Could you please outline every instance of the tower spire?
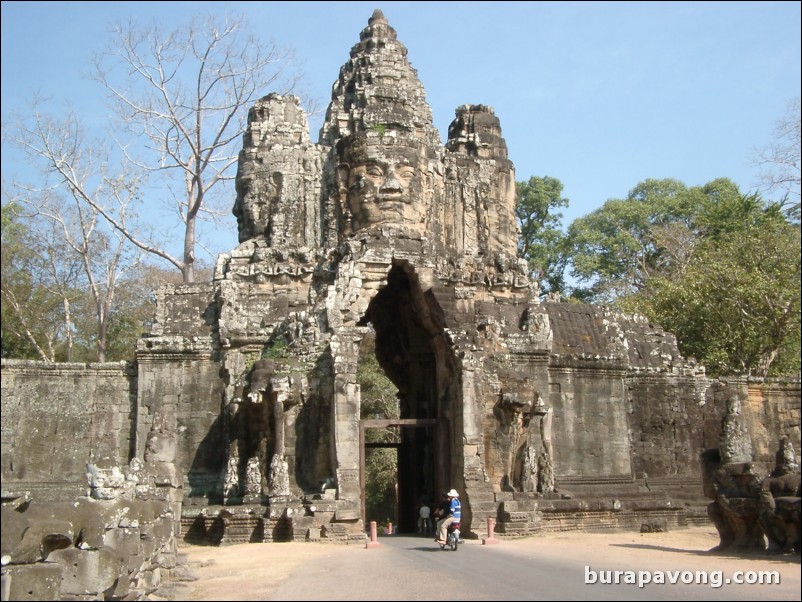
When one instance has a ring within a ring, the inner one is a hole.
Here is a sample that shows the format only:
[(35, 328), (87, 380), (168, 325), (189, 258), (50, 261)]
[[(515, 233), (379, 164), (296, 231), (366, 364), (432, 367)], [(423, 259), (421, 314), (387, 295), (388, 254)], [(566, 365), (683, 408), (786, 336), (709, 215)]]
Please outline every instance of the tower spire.
[(395, 136), (406, 137), (435, 146), (440, 146), (440, 138), (432, 123), (432, 111), (425, 98), (425, 92), (416, 72), (407, 59), (407, 49), (397, 38), (396, 32), (381, 11), (377, 8), (368, 21), (368, 25), (361, 31), (358, 43), (352, 47), (349, 60), (342, 66), (338, 79), (333, 86), (332, 97), (321, 133), (320, 143), (333, 147), (343, 138), (377, 129)]

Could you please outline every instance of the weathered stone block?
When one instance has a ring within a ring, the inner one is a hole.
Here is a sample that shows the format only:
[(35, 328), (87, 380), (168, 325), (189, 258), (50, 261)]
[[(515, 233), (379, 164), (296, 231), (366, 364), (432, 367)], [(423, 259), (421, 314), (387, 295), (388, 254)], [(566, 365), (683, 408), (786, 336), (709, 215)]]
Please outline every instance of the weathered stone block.
[(108, 530), (104, 536), (104, 545), (115, 550), (120, 554), (126, 557), (135, 556), (139, 554), (140, 548), (140, 530), (137, 528), (126, 527), (124, 528), (116, 528)]
[(338, 500), (337, 509), (335, 512), (335, 520), (340, 521), (346, 521), (359, 519), (361, 515), (358, 509), (358, 505), (355, 501), (347, 500)]
[(48, 519), (30, 519), (20, 542), (9, 553), (11, 562), (15, 564), (31, 563), (43, 560), (54, 550), (65, 548), (73, 544), (75, 537), (72, 523), (67, 521)]
[(478, 513), (476, 512), (484, 513), (490, 515), (495, 515), (497, 509), (497, 505), (493, 502), (477, 502), (471, 504), (471, 508), (473, 512)]
[(519, 508), (518, 502), (509, 500), (505, 500), (500, 504), (500, 508), (502, 512), (510, 513), (511, 512), (517, 512)]
[(95, 595), (111, 585), (113, 580), (103, 587), (100, 586), (99, 579), (100, 553), (96, 550), (82, 550), (74, 548), (58, 550), (50, 554), (48, 562), (57, 563), (61, 568), (61, 595)]
[(144, 456), (145, 462), (171, 462), (175, 459), (176, 447), (176, 439), (174, 435), (170, 434), (152, 434), (148, 438), (148, 444)]
[(7, 600), (24, 601), (53, 601), (61, 599), (61, 568), (58, 564), (42, 563), (17, 566), (8, 566), (3, 568), (2, 579), (3, 583), (2, 588), (4, 593), (9, 592)]

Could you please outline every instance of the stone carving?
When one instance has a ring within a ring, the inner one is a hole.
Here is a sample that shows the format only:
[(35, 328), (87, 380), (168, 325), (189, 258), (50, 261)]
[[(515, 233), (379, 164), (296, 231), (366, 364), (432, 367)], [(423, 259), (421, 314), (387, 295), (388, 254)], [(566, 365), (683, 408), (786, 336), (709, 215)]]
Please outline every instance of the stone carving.
[(536, 413), (541, 416), (540, 421), (540, 431), (542, 443), (542, 450), (538, 457), (538, 493), (553, 493), (555, 490), (555, 480), (553, 458), (552, 435), (553, 409), (545, 407), (539, 394), (536, 406)]
[(239, 485), (239, 459), (237, 450), (235, 448), (229, 451), (229, 457), (223, 475), (222, 489), (224, 504), (233, 498), (238, 498), (240, 494)]
[(751, 440), (741, 415), (741, 403), (737, 396), (731, 396), (727, 401), (727, 412), (722, 427), (720, 439), (721, 464), (727, 464), (751, 462), (752, 458), (752, 449)]
[(770, 476), (761, 478), (765, 472), (762, 466), (751, 461), (751, 446), (743, 441), (744, 435), (740, 404), (729, 399), (727, 413), (722, 422), (721, 444), (729, 459), (746, 461), (726, 462), (718, 450), (709, 450), (702, 455), (705, 478), (705, 495), (714, 500), (708, 507), (708, 514), (719, 532), (720, 538), (719, 551), (731, 547), (765, 549), (767, 540), (770, 554), (800, 550), (800, 476), (794, 450), (785, 437), (780, 442), (776, 465)]
[(320, 173), (322, 157), (320, 149), (310, 142), (306, 117), (296, 97), (271, 94), (256, 103), (249, 113), (248, 128), (240, 155), (236, 183), (237, 196), (233, 211), (238, 223), (240, 244), (262, 239), (279, 249), (310, 249), (320, 245), (320, 234), (315, 225), (320, 219), (320, 177), (313, 177)]
[(143, 497), (152, 491), (145, 468), (144, 462), (135, 456), (129, 463), (129, 466), (125, 476), (126, 480), (125, 487), (127, 496), (132, 499), (137, 496)]
[(116, 499), (123, 494), (125, 482), (125, 478), (119, 467), (115, 466), (106, 469), (100, 468), (93, 464), (87, 464), (87, 478), (90, 490), (89, 494), (92, 498), (100, 500), (111, 500)]
[[(486, 500), (466, 514), (476, 521), (495, 515), (501, 496), (526, 491), (525, 523), (537, 523), (536, 500), (550, 503), (561, 476), (633, 487), (630, 474), (680, 475), (700, 451), (687, 441), (700, 441), (707, 414), (705, 373), (680, 358), (674, 338), (646, 321), (551, 297), (542, 303), (528, 263), (517, 257), (515, 173), (495, 110), (483, 104), (457, 106), (444, 145), (434, 124), (424, 90), (401, 42), (381, 11), (374, 12), (337, 77), (317, 144), (309, 140), (306, 117), (295, 98), (271, 94), (257, 101), (250, 112), (239, 163), (234, 208), (241, 244), (217, 262), (214, 283), (191, 299), (200, 307), (214, 373), (222, 375), (226, 412), (221, 416), (223, 448), (214, 454), (195, 453), (201, 442), (188, 443), (188, 459), (212, 465), (218, 493), (227, 487), (244, 495), (247, 458), (258, 457), (264, 504), (294, 528), (306, 520), (361, 534), (359, 414), (362, 392), (357, 384), (360, 341), (374, 329), (378, 362), (398, 388), (402, 419), (433, 419), (436, 425), (403, 437), (404, 470), (399, 483), (401, 506), (415, 508), (406, 491), (425, 486), (432, 492), (438, 482), (464, 482), (467, 499)], [(174, 313), (161, 309), (155, 335), (143, 343), (143, 359), (160, 358), (189, 349), (185, 324), (173, 319), (191, 304), (164, 296)], [(652, 427), (651, 408), (658, 408), (661, 418), (678, 411), (687, 424), (658, 444), (629, 430)], [(188, 377), (184, 400), (212, 387)], [(749, 454), (740, 444), (723, 452), (731, 463)], [(270, 361), (258, 360), (246, 376), (246, 367), (259, 352), (269, 352)], [(220, 484), (220, 471), (229, 460), (231, 477)], [(321, 493), (321, 483), (334, 476), (334, 484)], [(191, 352), (201, 355), (208, 350), (195, 342)], [(749, 424), (731, 425), (742, 435)]]
[(276, 205), (281, 193), (283, 176), (279, 171), (272, 174), (264, 174), (254, 169), (254, 162), (248, 161), (242, 161), (236, 180), (237, 199), (233, 211), (239, 223), (240, 243), (258, 236), (269, 237), (272, 232), (270, 217), (276, 215)]
[(275, 363), (269, 360), (258, 360), (253, 365), (250, 375), (247, 396), (250, 402), (255, 403), (260, 403), (265, 400), (270, 384), (271, 379), (275, 371)]
[(708, 506), (708, 515), (719, 532), (720, 542), (716, 549), (723, 550), (731, 547), (764, 549), (763, 533), (757, 522), (757, 501), (760, 479), (751, 463), (722, 463), (719, 450), (708, 450), (703, 455), (703, 465), (705, 477), (705, 494), (714, 501)]
[(705, 495), (714, 500), (708, 507), (708, 515), (714, 523), (720, 535), (720, 543), (717, 549), (725, 549), (730, 547), (764, 549), (763, 533), (757, 522), (757, 502), (760, 486), (760, 469), (752, 464), (752, 448), (741, 414), (740, 399), (731, 395), (727, 400), (727, 410), (723, 419), (718, 450), (709, 450), (703, 454), (703, 469), (705, 476)]
[(553, 456), (552, 439), (553, 408), (546, 408), (538, 392), (535, 406), (537, 414), (541, 416), (540, 429), (541, 437), (543, 444), (544, 450), (549, 456)]
[(545, 451), (542, 451), (538, 457), (538, 483), (537, 485), (539, 493), (551, 493), (555, 491), (554, 467), (552, 462), (551, 455)]
[[(103, 456), (126, 458), (129, 448), (144, 451), (160, 481), (187, 483), (186, 514), (225, 503), (228, 515), (200, 517), (196, 531), (209, 537), (226, 528), (225, 542), (261, 530), (254, 539), (302, 538), (322, 525), (345, 539), (364, 533), (360, 476), (359, 413), (364, 393), (357, 384), (360, 343), (374, 330), (378, 363), (398, 387), (400, 417), (428, 423), (405, 429), (400, 445), (399, 494), (402, 508), (414, 508), (415, 490), (444, 483), (464, 486), (466, 529), (475, 529), (487, 518), (505, 516), (507, 533), (535, 530), (540, 508), (561, 514), (588, 507), (551, 494), (563, 477), (585, 496), (623, 494), (618, 508), (632, 508), (640, 495), (630, 475), (650, 472), (654, 491), (670, 480), (699, 476), (690, 464), (714, 432), (722, 398), (713, 396), (703, 370), (680, 358), (675, 339), (647, 321), (580, 304), (541, 300), (526, 261), (517, 258), (515, 175), (494, 109), (481, 104), (459, 106), (442, 145), (422, 85), (392, 27), (378, 10), (371, 18), (334, 83), (330, 105), (317, 143), (310, 142), (305, 114), (294, 97), (271, 94), (257, 101), (249, 114), (239, 163), (234, 210), (239, 228), (239, 245), (216, 263), (213, 283), (175, 286), (158, 293), (157, 316), (151, 335), (138, 342), (136, 371), (115, 370), (116, 404), (91, 428), (102, 430)], [(784, 423), (799, 416), (789, 395), (764, 432), (798, 434)], [(723, 452), (731, 466), (749, 456), (746, 439)], [(720, 491), (726, 500), (727, 481), (752, 480), (750, 471), (722, 474)], [(731, 429), (746, 435), (755, 426), (746, 419)], [(4, 366), (4, 393), (18, 390)], [(745, 385), (732, 388), (741, 400), (752, 394)], [(15, 466), (26, 463), (25, 454), (11, 451)], [(99, 411), (87, 402), (75, 416)], [(86, 458), (81, 458), (78, 475), (83, 486)], [(162, 465), (175, 457), (178, 473)], [(765, 472), (753, 471), (756, 488)], [(139, 408), (130, 412), (134, 389)], [(129, 414), (137, 424), (119, 424)], [(92, 399), (77, 388), (75, 398)]]
[[(224, 503), (228, 504), (243, 499), (250, 502), (260, 501), (262, 489), (260, 466), (268, 465), (269, 457), (272, 380), (275, 370), (275, 363), (270, 360), (257, 360), (250, 369), (246, 384), (236, 386), (231, 399), (226, 407), (224, 430), (227, 434), (226, 465), (221, 475), (219, 487), (221, 491)], [(253, 482), (256, 474), (254, 470), (260, 473), (258, 483)], [(241, 458), (248, 458), (244, 467), (240, 465)]]
[(420, 147), (397, 137), (386, 137), (384, 133), (374, 131), (349, 137), (342, 141), (339, 151), (342, 158), (338, 171), (347, 213), (350, 217), (352, 232), (379, 225), (389, 225), (393, 227), (407, 227), (421, 235), (423, 228), (423, 218), (425, 214)]
[(758, 509), (758, 521), (767, 538), (769, 553), (800, 552), (800, 528), (802, 524), (800, 513), (802, 509), (802, 482), (795, 452), (787, 436), (780, 440), (776, 466), (772, 474), (761, 482)]
[(539, 391), (534, 391), (529, 398), (522, 401), (520, 393), (505, 392), (493, 410), (499, 423), (497, 435), (497, 448), (508, 451), (500, 457), (503, 474), (501, 482), (501, 490), (535, 493), (553, 493), (555, 489), (555, 481), (553, 461), (552, 432), (553, 409), (547, 408)]
[(776, 477), (788, 474), (800, 474), (800, 467), (797, 461), (796, 454), (792, 444), (788, 437), (782, 437), (780, 441), (779, 450), (777, 454), (776, 467), (771, 476)]
[(262, 492), (261, 473), (259, 465), (260, 463), (258, 457), (255, 456), (248, 459), (246, 468), (245, 489), (245, 494), (246, 498), (259, 498)]
[(524, 456), (521, 474), (521, 491), (526, 492), (538, 492), (538, 456), (537, 451), (534, 445), (530, 443), (524, 447)]
[[(529, 414), (531, 410), (532, 401), (528, 399), (521, 399), (517, 393), (511, 392), (504, 392), (494, 410), (499, 422), (499, 430), (498, 435), (503, 452), (502, 461), (502, 467), (503, 475), (501, 485), (502, 490), (514, 490), (516, 478), (514, 478), (516, 453), (521, 449), (521, 441), (526, 439), (528, 431)], [(519, 480), (523, 480), (523, 475)]]
[[(224, 503), (236, 502), (240, 489), (240, 458), (244, 454), (250, 458), (245, 468), (244, 501), (250, 503), (260, 500), (259, 496), (264, 492), (270, 499), (290, 497), (290, 468), (286, 456), (286, 443), (287, 421), (294, 417), (291, 411), (302, 403), (303, 378), (277, 374), (278, 366), (277, 361), (263, 359), (254, 362), (248, 374), (247, 384), (235, 387), (232, 398), (228, 405), (227, 424), (229, 436), (228, 447), (228, 463), (221, 480)], [(288, 326), (279, 333), (292, 341), (310, 341), (306, 336), (313, 322), (303, 312), (293, 313), (294, 318), (287, 322)], [(253, 471), (258, 469), (260, 482), (258, 492), (253, 480), (257, 474)], [(266, 467), (266, 474), (261, 473), (262, 466)]]
[(268, 495), (272, 497), (286, 497), (290, 495), (289, 470), (288, 464), (283, 453), (275, 453), (271, 461), (270, 468), (269, 490)]

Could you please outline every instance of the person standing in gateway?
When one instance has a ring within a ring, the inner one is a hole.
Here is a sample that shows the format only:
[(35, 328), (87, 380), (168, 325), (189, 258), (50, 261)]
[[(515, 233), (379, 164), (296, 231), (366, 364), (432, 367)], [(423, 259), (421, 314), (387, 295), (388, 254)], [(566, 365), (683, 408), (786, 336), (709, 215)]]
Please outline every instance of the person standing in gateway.
[(459, 523), (461, 518), (461, 505), (458, 492), (453, 488), (445, 494), (449, 500), (449, 514), (439, 520), (437, 526), (438, 529), (436, 543), (445, 544), (447, 531), (448, 526), (454, 523)]

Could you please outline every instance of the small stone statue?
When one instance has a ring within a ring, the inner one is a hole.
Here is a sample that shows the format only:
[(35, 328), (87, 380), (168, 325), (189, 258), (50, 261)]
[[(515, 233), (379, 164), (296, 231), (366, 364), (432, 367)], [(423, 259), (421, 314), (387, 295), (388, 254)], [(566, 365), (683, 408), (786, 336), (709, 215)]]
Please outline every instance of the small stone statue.
[(525, 447), (522, 465), (521, 480), (521, 488), (523, 492), (536, 492), (538, 488), (538, 463), (537, 452), (534, 445), (530, 443)]
[(238, 455), (234, 452), (229, 457), (227, 466), (225, 471), (223, 485), (223, 494), (224, 498), (238, 497), (239, 491), (239, 483), (238, 466), (239, 460)]
[(538, 458), (538, 492), (543, 493), (553, 493), (555, 490), (555, 483), (553, 462), (549, 453), (544, 450), (542, 450)]
[(261, 473), (259, 467), (259, 458), (255, 456), (248, 459), (246, 470), (246, 477), (245, 492), (246, 496), (257, 496), (261, 495)]

